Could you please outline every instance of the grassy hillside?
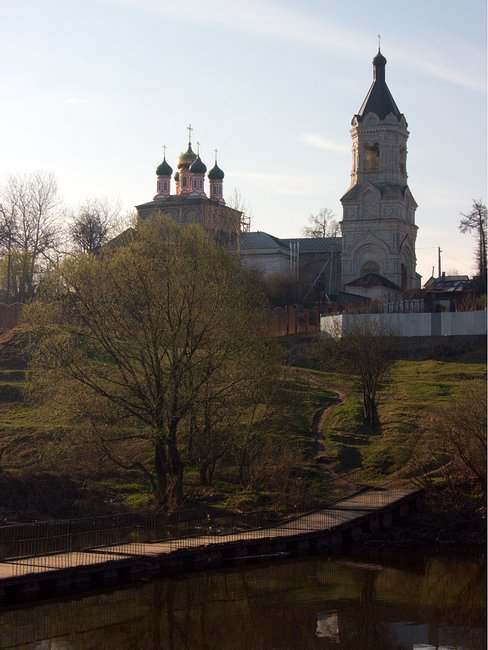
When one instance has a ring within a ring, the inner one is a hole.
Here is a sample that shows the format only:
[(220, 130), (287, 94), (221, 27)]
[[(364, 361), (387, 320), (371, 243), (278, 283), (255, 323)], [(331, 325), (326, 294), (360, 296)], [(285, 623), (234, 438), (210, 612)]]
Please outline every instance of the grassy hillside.
[(384, 387), (379, 396), (379, 411), (380, 427), (374, 434), (363, 424), (360, 397), (354, 390), (346, 377), (328, 373), (331, 387), (341, 388), (346, 395), (344, 402), (329, 412), (323, 422), (323, 432), (326, 442), (327, 458), (339, 472), (361, 466), (365, 468), (371, 476), (387, 478), (394, 476), (408, 464), (411, 459), (427, 454), (432, 432), (430, 418), (433, 412), (455, 402), (468, 382), (486, 382), (486, 364), (477, 362), (428, 360), (424, 361), (397, 361), (393, 367), (390, 380)]
[[(365, 478), (384, 480), (394, 477), (413, 459), (428, 455), (432, 432), (429, 414), (454, 402), (468, 382), (485, 382), (486, 365), (469, 357), (439, 361), (396, 361), (389, 381), (379, 396), (380, 429), (373, 433), (363, 423), (360, 399), (347, 375), (289, 367), (285, 370), (277, 393), (276, 412), (271, 424), (275, 442), (284, 445), (274, 468), (275, 477), (266, 476), (268, 469), (258, 474), (252, 489), (243, 490), (237, 485), (235, 468), (227, 463), (219, 468), (213, 486), (200, 486), (197, 467), (188, 467), (186, 473), (187, 505), (230, 509), (255, 504), (280, 493), (286, 481), (299, 485), (323, 485), (324, 472), (342, 473), (362, 466)], [(47, 408), (29, 403), (25, 395), (27, 361), (24, 354), (26, 333), (19, 329), (0, 336), (0, 516), (6, 520), (87, 515), (121, 510), (148, 508), (152, 502), (149, 487), (137, 473), (120, 469), (101, 456), (72, 428), (56, 420)], [(319, 448), (316, 432), (320, 413), (326, 409), (320, 425), (324, 441), (320, 464), (314, 460)]]
[[(20, 328), (0, 336), (0, 517), (15, 518), (19, 511), (27, 517), (88, 515), (116, 510), (150, 508), (152, 499), (151, 490), (139, 473), (118, 468), (88, 442), (86, 436), (73, 425), (63, 422), (60, 413), (53, 414), (49, 408), (29, 401), (27, 362), (24, 354), (28, 332)], [(233, 509), (246, 504), (251, 505), (280, 494), (287, 482), (289, 489), (304, 477), (312, 480), (321, 473), (314, 461), (316, 442), (314, 434), (315, 414), (335, 402), (336, 396), (326, 388), (324, 376), (318, 379), (302, 369), (285, 368), (276, 392), (276, 402), (270, 422), (270, 432), (279, 448), (272, 477), (267, 466), (257, 467), (252, 487), (244, 490), (236, 484), (236, 469), (227, 460), (218, 470), (213, 484), (205, 487), (200, 484), (197, 467), (188, 466), (186, 471), (187, 507), (208, 506)], [(150, 460), (151, 449), (141, 448), (141, 443), (134, 443), (134, 452)], [(259, 464), (259, 450), (253, 449), (256, 456)]]

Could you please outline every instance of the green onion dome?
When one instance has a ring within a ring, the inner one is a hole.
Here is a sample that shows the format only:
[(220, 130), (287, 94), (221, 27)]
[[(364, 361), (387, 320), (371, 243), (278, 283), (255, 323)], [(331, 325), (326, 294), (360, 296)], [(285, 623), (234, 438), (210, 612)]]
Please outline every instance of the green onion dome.
[(210, 180), (223, 180), (224, 178), (224, 173), (218, 166), (216, 162), (213, 168), (212, 168), (208, 174), (209, 181)]
[(207, 167), (206, 166), (201, 159), (199, 155), (198, 155), (196, 159), (191, 165), (189, 169), (190, 173), (198, 173), (203, 174), (207, 171)]
[(173, 171), (171, 167), (166, 161), (166, 159), (163, 160), (163, 161), (158, 167), (156, 171), (157, 176), (171, 176), (171, 175)]

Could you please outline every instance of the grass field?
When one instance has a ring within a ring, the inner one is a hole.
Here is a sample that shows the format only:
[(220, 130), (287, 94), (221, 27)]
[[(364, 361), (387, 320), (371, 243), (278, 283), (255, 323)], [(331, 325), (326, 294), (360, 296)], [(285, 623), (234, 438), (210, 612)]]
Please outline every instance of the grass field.
[[(339, 474), (357, 468), (364, 468), (366, 477), (384, 480), (394, 477), (414, 458), (428, 451), (430, 439), (430, 414), (456, 401), (467, 382), (486, 382), (486, 364), (461, 359), (445, 361), (396, 361), (390, 379), (379, 395), (380, 428), (373, 433), (363, 422), (360, 398), (347, 375), (292, 367), (286, 368), (277, 393), (277, 416), (272, 423), (275, 439), (283, 440), (293, 452), (287, 462), (292, 465), (292, 475), (304, 484), (319, 485), (323, 479), (323, 466)], [(26, 363), (22, 358), (23, 342), (22, 332), (0, 336), (0, 515), (12, 520), (20, 510), (28, 517), (84, 515), (121, 509), (143, 509), (150, 506), (151, 496), (148, 486), (137, 473), (117, 469), (106, 459), (101, 459), (53, 417), (49, 409), (31, 404), (24, 397)], [(200, 486), (196, 467), (186, 469), (187, 506), (200, 505), (232, 509), (248, 504), (258, 504), (274, 490), (278, 495), (281, 487), (256, 487), (243, 493), (233, 479), (232, 468), (225, 467), (217, 473), (215, 483), (210, 486)], [(321, 469), (315, 460), (317, 441), (314, 431), (319, 413), (326, 409), (321, 425), (324, 444)]]

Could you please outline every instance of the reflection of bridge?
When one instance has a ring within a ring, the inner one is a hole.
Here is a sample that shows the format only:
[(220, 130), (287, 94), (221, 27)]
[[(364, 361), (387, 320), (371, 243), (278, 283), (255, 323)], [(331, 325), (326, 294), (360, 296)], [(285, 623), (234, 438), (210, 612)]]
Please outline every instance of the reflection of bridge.
[(15, 602), (71, 593), (97, 587), (180, 573), (189, 569), (216, 568), (224, 562), (270, 556), (302, 555), (360, 539), (363, 534), (389, 528), (395, 519), (404, 517), (421, 503), (422, 495), (419, 490), (388, 487), (362, 489), (323, 508), (277, 521), (263, 519), (262, 513), (249, 513), (231, 517), (225, 516), (209, 519), (200, 513), (191, 517), (184, 513), (178, 513), (168, 522), (152, 518), (150, 522), (141, 517), (135, 523), (122, 516), (70, 522), (53, 522), (0, 528), (0, 551), (4, 560), (0, 563), (0, 598), (5, 602)]

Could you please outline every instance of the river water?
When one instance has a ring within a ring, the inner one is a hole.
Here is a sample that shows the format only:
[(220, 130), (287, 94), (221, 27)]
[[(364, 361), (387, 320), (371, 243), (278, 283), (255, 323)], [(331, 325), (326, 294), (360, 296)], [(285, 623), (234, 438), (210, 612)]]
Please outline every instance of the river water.
[(357, 550), (337, 555), (266, 561), (154, 581), (134, 586), (0, 611), (0, 648), (23, 650), (313, 650), (486, 650), (486, 561), (479, 552)]

